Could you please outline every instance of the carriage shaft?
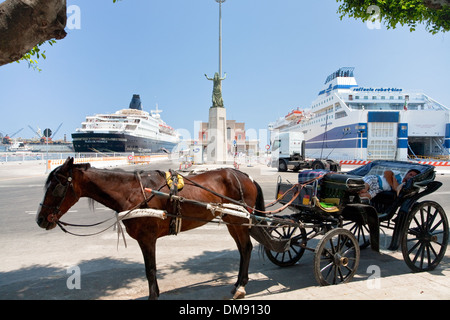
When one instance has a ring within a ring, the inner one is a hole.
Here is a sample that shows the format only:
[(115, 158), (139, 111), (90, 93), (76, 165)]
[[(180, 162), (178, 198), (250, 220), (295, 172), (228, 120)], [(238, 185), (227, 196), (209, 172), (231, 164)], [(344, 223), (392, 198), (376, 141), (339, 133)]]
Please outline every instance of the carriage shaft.
[(157, 196), (174, 199), (179, 201), (196, 205), (201, 206), (209, 210), (240, 217), (248, 219), (252, 218), (259, 222), (263, 221), (270, 223), (274, 223), (296, 227), (303, 227), (303, 223), (289, 219), (271, 216), (266, 216), (251, 214), (247, 212), (244, 207), (241, 206), (242, 209), (237, 210), (228, 208), (221, 206), (226, 206), (227, 204), (220, 205), (216, 204), (205, 203), (198, 201), (184, 198), (180, 196), (170, 194), (154, 190), (149, 188), (145, 188), (145, 191), (150, 192)]

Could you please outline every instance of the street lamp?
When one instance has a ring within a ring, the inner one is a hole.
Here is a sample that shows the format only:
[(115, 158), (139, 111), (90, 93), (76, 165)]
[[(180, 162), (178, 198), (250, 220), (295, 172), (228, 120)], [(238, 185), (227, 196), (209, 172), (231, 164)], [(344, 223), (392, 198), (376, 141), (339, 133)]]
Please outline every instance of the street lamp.
[(223, 3), (227, 0), (215, 0), (218, 4), (219, 2), (219, 77), (222, 78), (222, 16), (221, 11), (222, 3)]

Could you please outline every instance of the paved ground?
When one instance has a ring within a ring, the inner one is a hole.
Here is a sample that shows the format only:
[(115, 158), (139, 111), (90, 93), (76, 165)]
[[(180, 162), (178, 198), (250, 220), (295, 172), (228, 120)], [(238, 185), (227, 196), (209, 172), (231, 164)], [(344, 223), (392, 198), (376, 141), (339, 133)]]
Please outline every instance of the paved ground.
[[(45, 166), (36, 163), (30, 164), (0, 165), (0, 256), (0, 299), (122, 299), (147, 299), (148, 292), (141, 252), (136, 242), (127, 236), (127, 249), (122, 242), (117, 243), (117, 232), (111, 229), (96, 236), (79, 238), (67, 235), (56, 229), (48, 232), (38, 228), (34, 221), (34, 214), (43, 194), (42, 187), (46, 177)], [(314, 278), (312, 253), (307, 251), (297, 265), (287, 268), (281, 268), (274, 265), (258, 250), (259, 245), (255, 243), (250, 269), (250, 281), (247, 287), (246, 301), (261, 300), (303, 300), (316, 299), (373, 300), (450, 299), (450, 251), (435, 271), (423, 273), (412, 273), (403, 261), (401, 253), (384, 250), (379, 254), (367, 249), (362, 251), (358, 272), (352, 282), (343, 285), (322, 287), (318, 286)], [(235, 244), (223, 225), (209, 224), (199, 229), (158, 240), (157, 249), (158, 277), (162, 300), (226, 300), (231, 298), (230, 290), (236, 279), (239, 259)], [(79, 201), (67, 215), (69, 222), (97, 221), (113, 215), (111, 211), (98, 204), (93, 214), (86, 201)], [(261, 184), (267, 201), (273, 199), (277, 173), (263, 166), (240, 168), (250, 174)], [(441, 203), (446, 211), (450, 213), (450, 176), (442, 175), (437, 178), (444, 182), (444, 187), (430, 197)], [(292, 173), (284, 173), (283, 178), (295, 181), (296, 175)], [(79, 283), (74, 278), (78, 273), (81, 279)], [(174, 166), (170, 164), (159, 164), (163, 166)]]

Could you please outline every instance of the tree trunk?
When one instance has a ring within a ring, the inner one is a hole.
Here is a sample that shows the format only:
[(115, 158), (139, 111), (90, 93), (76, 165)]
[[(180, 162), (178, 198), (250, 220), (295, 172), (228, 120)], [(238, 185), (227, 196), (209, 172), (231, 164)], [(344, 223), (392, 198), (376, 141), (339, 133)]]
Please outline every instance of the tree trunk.
[(19, 60), (26, 53), (40, 43), (52, 39), (62, 39), (66, 36), (65, 27), (67, 19), (66, 8), (66, 0), (7, 0), (0, 4), (0, 66)]

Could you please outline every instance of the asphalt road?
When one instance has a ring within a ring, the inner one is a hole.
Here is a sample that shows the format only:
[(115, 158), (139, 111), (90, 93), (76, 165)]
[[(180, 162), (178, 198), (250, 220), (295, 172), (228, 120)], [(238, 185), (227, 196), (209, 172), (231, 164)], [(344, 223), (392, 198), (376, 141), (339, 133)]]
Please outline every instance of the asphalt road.
[[(143, 261), (138, 244), (126, 235), (127, 248), (113, 228), (94, 236), (78, 237), (66, 234), (58, 229), (47, 231), (39, 228), (35, 221), (36, 211), (44, 193), (43, 187), (46, 176), (41, 167), (0, 166), (0, 299), (43, 299), (47, 300), (100, 299), (146, 299), (148, 294)], [(264, 300), (355, 299), (359, 300), (374, 299), (450, 299), (450, 250), (436, 270), (424, 273), (412, 273), (403, 261), (401, 253), (384, 250), (379, 254), (367, 249), (362, 251), (358, 272), (351, 283), (336, 286), (320, 287), (315, 280), (313, 270), (313, 254), (307, 251), (297, 265), (287, 268), (281, 268), (274, 265), (258, 250), (259, 246), (255, 243), (250, 268), (250, 281), (246, 288), (248, 300)], [(203, 227), (184, 233), (159, 239), (157, 245), (158, 280), (161, 293), (160, 300), (222, 300), (231, 298), (230, 290), (237, 277), (239, 256), (234, 242), (223, 225), (209, 224)], [(114, 212), (97, 203), (93, 210), (86, 199), (82, 199), (63, 217), (65, 222), (89, 224), (114, 216)], [(248, 172), (262, 186), (267, 203), (274, 199), (275, 187), (279, 173), (260, 164), (253, 167), (241, 167), (242, 171)], [(437, 180), (444, 182), (443, 188), (426, 198), (441, 204), (448, 214), (450, 210), (450, 175), (438, 175)], [(177, 169), (179, 165), (166, 163), (137, 167), (141, 169)], [(70, 229), (75, 232), (90, 233), (100, 231), (110, 224), (86, 229)], [(296, 181), (296, 173), (282, 173), (283, 180)], [(135, 170), (131, 166), (125, 170)]]

